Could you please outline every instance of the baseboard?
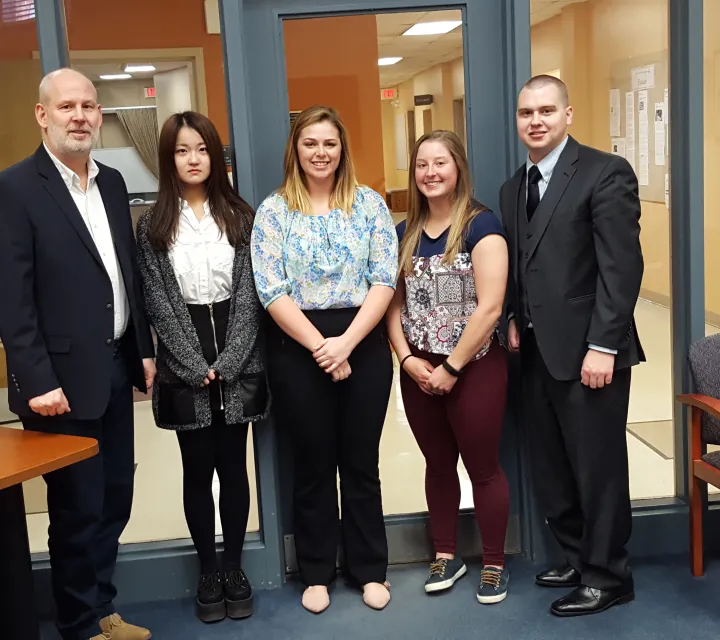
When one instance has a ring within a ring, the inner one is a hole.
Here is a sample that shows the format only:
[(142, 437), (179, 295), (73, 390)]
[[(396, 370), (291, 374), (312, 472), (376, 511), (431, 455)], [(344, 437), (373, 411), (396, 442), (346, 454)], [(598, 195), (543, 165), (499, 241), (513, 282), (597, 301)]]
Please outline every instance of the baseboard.
[[(385, 518), (388, 547), (388, 558), (390, 566), (420, 562), (428, 562), (435, 557), (426, 514), (408, 514), (406, 515), (390, 516)], [(467, 559), (479, 558), (482, 554), (482, 542), (473, 511), (464, 511), (459, 514), (457, 534), (457, 553)], [(509, 520), (505, 548), (506, 554), (517, 554), (522, 553), (520, 525), (520, 518), (516, 515), (511, 515)], [(294, 542), (294, 536), (291, 534), (284, 537), (286, 570), (289, 575), (298, 571)], [(342, 567), (344, 563), (342, 553), (338, 553), (337, 568)]]
[[(671, 297), (642, 287), (640, 293), (640, 298), (647, 301), (669, 309), (671, 308)], [(720, 327), (720, 314), (710, 311), (706, 309), (705, 314), (705, 322), (710, 325)], [(643, 331), (641, 327), (639, 331)]]
[[(131, 604), (176, 600), (192, 597), (196, 590), (199, 568), (196, 552), (190, 540), (180, 540), (141, 544), (121, 545), (115, 575), (115, 584), (119, 590), (115, 603), (120, 607)], [(243, 567), (253, 588), (260, 590), (278, 588), (280, 584), (266, 579), (265, 547), (258, 533), (247, 535), (243, 551)], [(36, 608), (42, 618), (51, 618), (54, 614), (54, 607), (48, 553), (33, 554), (33, 565)], [(221, 548), (219, 544), (217, 553), (221, 554)]]
[[(197, 556), (190, 540), (121, 545), (115, 581), (118, 590), (117, 606), (190, 598), (194, 594), (198, 572)], [(642, 501), (634, 505), (633, 530), (628, 548), (631, 560), (647, 560), (689, 554), (689, 517), (687, 505), (679, 501)], [(391, 565), (429, 559), (431, 551), (426, 519), (418, 515), (393, 517), (388, 524), (388, 540)], [(243, 566), (253, 587), (258, 590), (278, 588), (280, 583), (266, 579), (265, 547), (259, 534), (249, 534), (243, 551)], [(42, 618), (50, 618), (54, 614), (48, 554), (34, 554), (33, 561), (36, 606)], [(473, 513), (465, 512), (460, 515), (458, 530), (458, 552), (469, 558), (480, 556), (480, 538)], [(537, 549), (534, 558), (537, 564), (553, 563), (561, 559), (557, 546), (551, 540), (546, 527), (542, 528), (545, 549)], [(511, 516), (505, 549), (509, 553), (522, 553), (519, 516)], [(720, 530), (720, 503), (711, 504), (706, 516), (705, 526), (707, 533)], [(705, 535), (707, 556), (720, 555), (720, 536)], [(287, 570), (291, 574), (296, 567), (291, 541), (286, 540)]]
[[(689, 529), (689, 506), (678, 499), (666, 500), (639, 500), (633, 503), (632, 535), (627, 546), (631, 564), (636, 560), (660, 560), (672, 556), (685, 555), (689, 559), (690, 540)], [(542, 539), (535, 549), (534, 560), (538, 565), (552, 565), (564, 561), (560, 548), (552, 537), (547, 526), (543, 526), (540, 531)], [(720, 556), (720, 537), (713, 534), (720, 529), (720, 502), (711, 505), (705, 516), (705, 552), (707, 556)]]

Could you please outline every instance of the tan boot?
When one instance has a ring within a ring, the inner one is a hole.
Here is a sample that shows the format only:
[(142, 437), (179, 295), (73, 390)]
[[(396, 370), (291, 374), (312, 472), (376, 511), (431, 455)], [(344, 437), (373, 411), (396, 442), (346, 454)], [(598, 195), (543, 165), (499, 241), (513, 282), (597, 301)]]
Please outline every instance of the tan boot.
[(112, 615), (102, 619), (99, 624), (104, 634), (111, 640), (149, 640), (153, 636), (149, 630), (124, 622), (118, 614), (112, 614)]
[(101, 634), (93, 637), (88, 640), (110, 640), (110, 635), (105, 633)]

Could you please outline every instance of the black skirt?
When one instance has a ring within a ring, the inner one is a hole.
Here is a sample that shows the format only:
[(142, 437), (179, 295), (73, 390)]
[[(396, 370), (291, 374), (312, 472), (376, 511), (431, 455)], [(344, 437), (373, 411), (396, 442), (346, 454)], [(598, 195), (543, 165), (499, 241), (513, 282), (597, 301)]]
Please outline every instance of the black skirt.
[[(211, 365), (216, 361), (219, 354), (224, 350), (228, 323), (230, 304), (230, 299), (210, 305), (188, 304), (187, 307), (193, 324), (197, 333), (205, 360)], [(224, 409), (224, 402), (222, 396), (222, 383), (216, 378), (209, 386), (211, 405), (212, 411), (219, 411)]]
[[(230, 305), (230, 299), (211, 305), (188, 304), (187, 308), (201, 346), (204, 358), (210, 367), (225, 347)], [(157, 385), (158, 399), (158, 418), (160, 423), (176, 425), (189, 425), (196, 422), (196, 416), (194, 399), (195, 391), (191, 386), (175, 376), (171, 375), (174, 380), (163, 381)], [(214, 413), (224, 411), (223, 384), (216, 378), (209, 386), (211, 409)], [(158, 346), (158, 360), (164, 357), (165, 348), (161, 340)]]

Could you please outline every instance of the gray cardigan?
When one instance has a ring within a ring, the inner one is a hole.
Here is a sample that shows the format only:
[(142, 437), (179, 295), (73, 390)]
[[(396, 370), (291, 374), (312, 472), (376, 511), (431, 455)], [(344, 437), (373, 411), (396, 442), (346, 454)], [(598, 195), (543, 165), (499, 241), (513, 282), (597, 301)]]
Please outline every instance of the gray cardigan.
[[(261, 326), (264, 314), (255, 289), (249, 245), (236, 247), (232, 276), (232, 290), (225, 348), (214, 363), (206, 362), (196, 333), (167, 252), (156, 250), (148, 241), (148, 228), (151, 210), (141, 216), (137, 225), (138, 260), (144, 288), (146, 308), (151, 322), (165, 349), (157, 358), (157, 382), (154, 386), (152, 400), (154, 417), (158, 427), (175, 430), (188, 430), (210, 426), (212, 419), (209, 389), (200, 385), (211, 368), (222, 377), (226, 424), (246, 423), (266, 418), (269, 410), (270, 395), (261, 352)], [(179, 425), (160, 423), (158, 405), (159, 384), (177, 383), (178, 379), (191, 387), (194, 393), (195, 423)], [(261, 384), (266, 386), (268, 399), (262, 415), (245, 415), (242, 401), (241, 377), (261, 377)]]

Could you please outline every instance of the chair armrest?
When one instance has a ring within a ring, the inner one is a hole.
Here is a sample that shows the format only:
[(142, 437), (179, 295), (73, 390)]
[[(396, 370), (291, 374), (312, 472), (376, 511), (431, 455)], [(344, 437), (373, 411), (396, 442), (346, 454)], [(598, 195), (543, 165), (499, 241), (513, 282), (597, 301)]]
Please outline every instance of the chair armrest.
[(695, 407), (710, 414), (719, 419), (720, 419), (720, 399), (717, 399), (710, 396), (699, 394), (681, 394), (676, 397), (677, 401), (687, 406)]

